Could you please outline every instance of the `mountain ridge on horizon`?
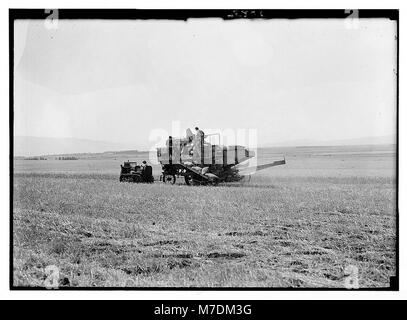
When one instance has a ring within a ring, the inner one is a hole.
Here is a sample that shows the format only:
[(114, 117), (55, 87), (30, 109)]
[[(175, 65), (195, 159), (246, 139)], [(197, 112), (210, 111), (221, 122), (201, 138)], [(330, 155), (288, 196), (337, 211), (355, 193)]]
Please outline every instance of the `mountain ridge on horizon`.
[(58, 138), (60, 137), (45, 137), (23, 136), (14, 136), (14, 156), (33, 156), (52, 155), (69, 154), (92, 153), (114, 152), (128, 150), (134, 150), (137, 149), (133, 147), (128, 143), (119, 143), (106, 141), (86, 139), (70, 137)]
[(391, 134), (387, 135), (370, 137), (363, 137), (344, 139), (323, 140), (305, 139), (300, 139), (290, 140), (282, 142), (276, 143), (265, 143), (258, 147), (264, 148), (271, 147), (281, 147), (288, 146), (286, 147), (315, 146), (336, 146), (347, 145), (351, 146), (360, 145), (369, 145), (392, 144), (396, 144), (397, 134)]
[[(117, 152), (146, 152), (146, 150), (135, 148), (126, 143), (120, 143), (87, 139), (68, 137), (64, 138), (50, 137), (18, 136), (14, 136), (14, 156), (19, 157), (41, 156), (48, 155), (79, 154)], [(259, 146), (259, 148), (278, 147), (325, 146), (356, 145), (396, 144), (396, 134), (374, 137), (366, 137), (349, 139), (331, 140), (315, 140), (309, 139), (293, 140), (277, 143), (266, 143)]]

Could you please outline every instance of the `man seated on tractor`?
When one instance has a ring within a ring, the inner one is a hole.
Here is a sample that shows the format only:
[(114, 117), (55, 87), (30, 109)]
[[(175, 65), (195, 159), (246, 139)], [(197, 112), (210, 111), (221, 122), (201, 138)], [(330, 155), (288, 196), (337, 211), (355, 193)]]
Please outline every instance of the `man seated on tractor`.
[(152, 173), (152, 167), (149, 165), (146, 164), (148, 163), (144, 160), (141, 165), (142, 171), (142, 176), (144, 181), (147, 182), (153, 182), (154, 180)]

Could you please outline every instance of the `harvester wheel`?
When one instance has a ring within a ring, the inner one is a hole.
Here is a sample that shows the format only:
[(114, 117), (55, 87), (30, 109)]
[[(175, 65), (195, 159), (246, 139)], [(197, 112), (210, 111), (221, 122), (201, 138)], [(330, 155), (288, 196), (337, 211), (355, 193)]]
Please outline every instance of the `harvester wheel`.
[(192, 176), (188, 174), (184, 176), (185, 181), (186, 185), (190, 186), (192, 181)]
[(163, 182), (166, 183), (175, 184), (176, 180), (176, 176), (174, 175), (163, 175)]
[(214, 180), (210, 181), (210, 184), (213, 186), (217, 186), (219, 183), (219, 179), (212, 179)]
[(196, 186), (204, 185), (205, 183), (204, 181), (196, 179), (193, 179), (192, 182), (193, 185)]

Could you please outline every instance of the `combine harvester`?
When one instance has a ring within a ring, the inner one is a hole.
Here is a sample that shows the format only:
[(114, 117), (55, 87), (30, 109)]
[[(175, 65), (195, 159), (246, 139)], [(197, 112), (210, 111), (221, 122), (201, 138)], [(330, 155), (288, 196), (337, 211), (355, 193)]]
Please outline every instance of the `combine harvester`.
[(177, 177), (183, 177), (187, 185), (216, 185), (221, 182), (230, 182), (239, 181), (243, 179), (245, 175), (250, 175), (257, 171), (276, 166), (286, 164), (285, 159), (266, 164), (250, 167), (248, 160), (255, 156), (254, 152), (242, 146), (237, 145), (231, 146), (225, 146), (208, 143), (203, 139), (211, 135), (205, 135), (198, 143), (195, 136), (190, 129), (187, 129), (185, 138), (174, 138), (170, 136), (166, 142), (166, 147), (157, 148), (157, 157), (162, 167), (162, 173), (160, 180), (166, 183), (174, 184)]

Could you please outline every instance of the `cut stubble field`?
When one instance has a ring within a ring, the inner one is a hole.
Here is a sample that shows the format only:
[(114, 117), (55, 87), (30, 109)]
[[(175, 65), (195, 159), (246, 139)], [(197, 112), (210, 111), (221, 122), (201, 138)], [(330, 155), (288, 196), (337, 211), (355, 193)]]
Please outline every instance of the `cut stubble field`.
[(257, 287), (344, 288), (346, 276), (344, 271), (347, 266), (357, 266), (359, 286), (363, 288), (389, 288), (389, 277), (396, 275), (396, 196), (394, 154), (363, 156), (351, 154), (310, 156), (297, 149), (287, 159), (287, 165), (260, 172), (249, 183), (224, 185), (215, 187), (191, 187), (180, 185), (118, 183), (118, 176), (111, 173), (56, 172), (16, 171), (14, 175), (13, 228), (13, 286), (44, 286), (47, 266), (54, 265), (60, 270), (59, 283), (61, 287)]

